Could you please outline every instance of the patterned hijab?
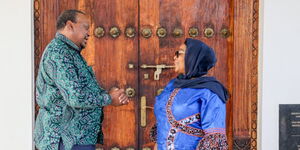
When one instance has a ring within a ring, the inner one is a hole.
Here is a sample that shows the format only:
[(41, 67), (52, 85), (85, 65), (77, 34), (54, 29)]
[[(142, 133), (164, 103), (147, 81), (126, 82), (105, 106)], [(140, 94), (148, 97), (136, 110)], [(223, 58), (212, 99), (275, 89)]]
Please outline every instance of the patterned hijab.
[(185, 74), (181, 74), (175, 79), (174, 83), (174, 87), (177, 88), (193, 88), (200, 89), (205, 88), (210, 90), (219, 96), (219, 98), (223, 100), (223, 103), (227, 101), (229, 97), (229, 94), (227, 90), (218, 80), (213, 77), (204, 77), (208, 72), (215, 64), (217, 60), (214, 52), (212, 48), (211, 48), (203, 42), (199, 40), (187, 38), (185, 42), (186, 47), (187, 47), (185, 55)]

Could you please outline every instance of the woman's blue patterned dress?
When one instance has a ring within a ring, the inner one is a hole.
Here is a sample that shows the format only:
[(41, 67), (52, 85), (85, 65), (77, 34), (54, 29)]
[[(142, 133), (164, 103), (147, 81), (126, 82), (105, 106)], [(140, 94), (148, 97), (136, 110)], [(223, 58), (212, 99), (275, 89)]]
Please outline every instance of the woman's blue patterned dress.
[(181, 89), (177, 88), (173, 88), (173, 84), (174, 80), (171, 80), (160, 95), (156, 97), (155, 110), (154, 109), (157, 122), (157, 140), (158, 150), (184, 150), (207, 149), (227, 149), (226, 133), (225, 129), (226, 105), (216, 94), (207, 89), (197, 89), (185, 88)]

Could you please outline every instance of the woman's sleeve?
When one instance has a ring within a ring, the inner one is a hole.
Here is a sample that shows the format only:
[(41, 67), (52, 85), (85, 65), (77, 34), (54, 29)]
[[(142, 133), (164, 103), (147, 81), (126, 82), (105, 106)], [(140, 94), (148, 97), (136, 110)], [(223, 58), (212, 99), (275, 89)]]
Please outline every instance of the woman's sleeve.
[(201, 124), (205, 134), (204, 134), (203, 138), (199, 141), (199, 143), (197, 147), (197, 150), (204, 150), (211, 149), (226, 150), (228, 149), (228, 145), (226, 135), (226, 128), (225, 124), (226, 118), (226, 104), (216, 95), (212, 93), (211, 95), (206, 98), (201, 99)]

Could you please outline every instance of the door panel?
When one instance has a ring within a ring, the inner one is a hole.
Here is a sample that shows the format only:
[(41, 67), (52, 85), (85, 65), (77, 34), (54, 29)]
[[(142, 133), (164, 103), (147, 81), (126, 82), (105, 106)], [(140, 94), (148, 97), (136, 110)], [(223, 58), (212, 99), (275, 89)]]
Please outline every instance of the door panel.
[[(88, 65), (92, 66), (99, 84), (106, 89), (116, 86), (123, 88), (131, 87), (137, 91), (138, 87), (138, 80), (137, 69), (129, 69), (128, 64), (130, 63), (136, 66), (138, 62), (138, 38), (135, 36), (131, 38), (124, 36), (124, 30), (128, 27), (132, 27), (137, 31), (138, 23), (138, 4), (136, 0), (126, 0), (126, 2), (121, 0), (78, 0), (74, 1), (69, 0), (51, 1), (41, 0), (40, 2), (41, 10), (41, 30), (40, 37), (42, 42), (38, 58), (39, 59), (45, 47), (55, 35), (56, 30), (55, 26), (57, 17), (63, 10), (70, 9), (78, 9), (84, 11), (89, 17), (91, 23), (90, 30), (90, 37), (86, 48), (82, 52), (82, 54), (87, 61)], [(130, 147), (137, 147), (138, 132), (136, 124), (137, 120), (136, 116), (137, 112), (136, 107), (137, 96), (133, 96), (129, 105), (118, 107), (109, 106), (104, 108), (104, 115), (103, 128), (105, 145), (99, 146), (108, 149), (115, 147), (123, 148)], [(113, 27), (118, 27), (120, 30), (120, 36), (115, 38), (110, 35), (109, 30)], [(94, 30), (98, 27), (102, 27), (105, 31), (105, 35), (99, 38), (94, 35)]]
[[(174, 53), (184, 41), (186, 37), (191, 37), (189, 33), (190, 28), (194, 28), (198, 30), (198, 35), (192, 38), (200, 39), (212, 47), (216, 53), (218, 61), (215, 68), (209, 74), (216, 76), (227, 87), (231, 85), (230, 75), (232, 71), (230, 68), (230, 63), (232, 58), (230, 54), (232, 50), (232, 36), (222, 36), (221, 31), (228, 28), (229, 32), (232, 28), (230, 24), (232, 18), (230, 18), (231, 9), (229, 0), (224, 1), (214, 0), (191, 0), (187, 1), (177, 0), (140, 0), (140, 25), (141, 31), (145, 28), (150, 28), (152, 31), (152, 36), (148, 38), (140, 37), (140, 64), (147, 64), (151, 65), (164, 64), (173, 65), (173, 61)], [(168, 81), (176, 76), (172, 69), (164, 69), (160, 75), (160, 80), (155, 81), (153, 76), (155, 69), (141, 69), (139, 76), (140, 76), (140, 90), (141, 96), (146, 96), (147, 100), (147, 106), (153, 107), (157, 90), (164, 87), (168, 82)], [(155, 121), (153, 109), (147, 109), (147, 127), (140, 127), (140, 137), (141, 135), (140, 142), (142, 147), (149, 147), (151, 144), (148, 133)], [(167, 36), (161, 38), (157, 36), (156, 31), (161, 27), (167, 30)], [(228, 114), (227, 121), (227, 126), (228, 134), (232, 133), (232, 126), (230, 122), (232, 118)], [(213, 29), (214, 34), (210, 38), (206, 37), (204, 32), (209, 28)], [(172, 34), (176, 28), (181, 29), (182, 31), (182, 36), (176, 37)], [(227, 111), (231, 113), (232, 107), (230, 102), (227, 106)], [(150, 74), (149, 79), (144, 79), (144, 74)]]
[[(135, 36), (131, 38), (125, 36), (124, 32), (127, 27), (131, 27), (136, 30), (138, 26), (138, 3), (134, 0), (94, 0), (93, 6), (91, 6), (93, 11), (92, 18), (95, 18), (94, 22), (95, 26), (92, 30), (98, 27), (104, 27), (106, 34), (101, 38), (96, 38), (94, 42), (95, 56), (95, 63), (94, 68), (99, 83), (106, 89), (116, 86), (123, 88), (134, 88), (138, 93), (138, 83), (137, 68), (129, 69), (127, 64), (132, 63), (135, 67), (138, 63), (138, 38)], [(104, 114), (105, 114), (103, 123), (104, 139), (105, 143), (103, 147), (106, 149), (114, 147), (124, 148), (133, 147), (137, 147), (138, 132), (136, 124), (137, 120), (136, 116), (137, 112), (136, 108), (137, 102), (137, 96), (134, 96), (128, 105), (119, 107), (109, 106), (104, 108)], [(114, 38), (110, 34), (110, 28), (117, 27), (120, 31), (120, 35)]]

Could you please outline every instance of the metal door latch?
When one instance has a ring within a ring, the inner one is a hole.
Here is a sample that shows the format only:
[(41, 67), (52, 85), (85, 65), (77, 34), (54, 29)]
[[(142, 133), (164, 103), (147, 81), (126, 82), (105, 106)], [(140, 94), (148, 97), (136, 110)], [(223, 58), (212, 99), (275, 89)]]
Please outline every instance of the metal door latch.
[(174, 66), (168, 66), (164, 64), (156, 65), (148, 65), (144, 64), (140, 66), (142, 69), (156, 69), (156, 71), (154, 73), (154, 80), (159, 80), (159, 76), (162, 72), (162, 69), (167, 69), (174, 68)]

